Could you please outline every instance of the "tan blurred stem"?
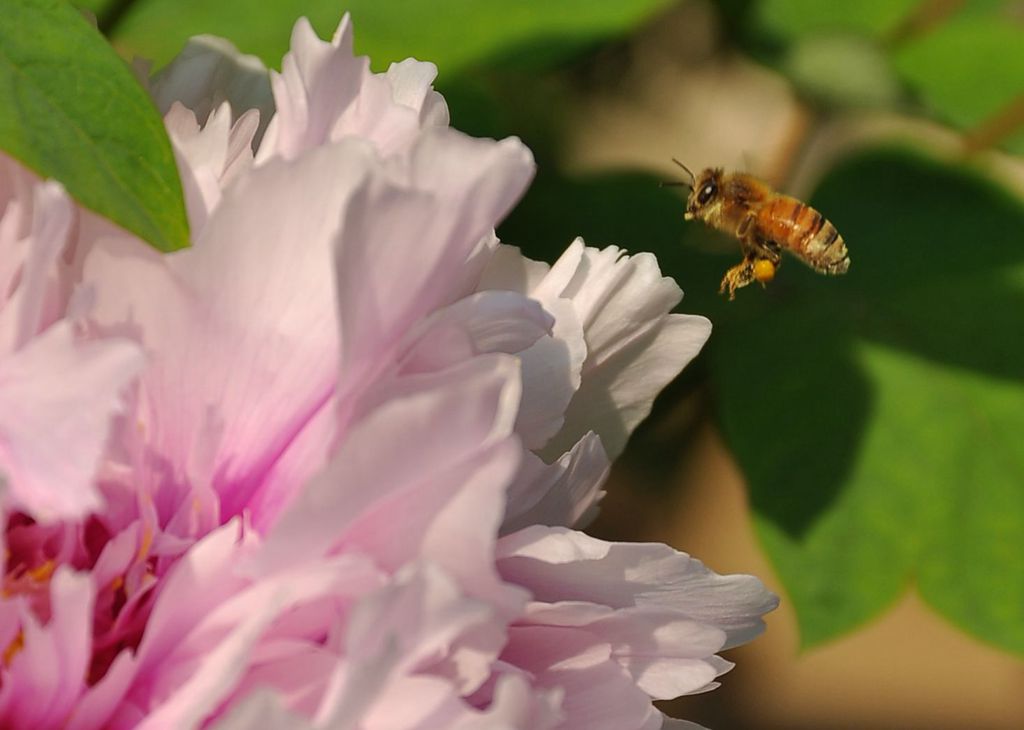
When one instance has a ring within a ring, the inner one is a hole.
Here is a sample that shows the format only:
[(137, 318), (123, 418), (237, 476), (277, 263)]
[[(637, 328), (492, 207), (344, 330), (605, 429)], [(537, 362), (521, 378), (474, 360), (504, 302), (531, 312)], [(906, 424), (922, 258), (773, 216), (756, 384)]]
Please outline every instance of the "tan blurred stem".
[(794, 110), (789, 127), (777, 150), (773, 156), (773, 160), (767, 172), (766, 180), (775, 187), (785, 189), (786, 185), (791, 179), (798, 162), (806, 151), (808, 143), (820, 120), (820, 115), (804, 103), (794, 102)]
[(933, 30), (947, 20), (965, 4), (963, 0), (923, 0), (897, 27), (892, 30), (884, 40), (885, 45), (896, 46), (923, 35)]
[(1024, 95), (1020, 95), (995, 114), (968, 132), (964, 139), (964, 152), (970, 154), (996, 146), (1024, 126)]

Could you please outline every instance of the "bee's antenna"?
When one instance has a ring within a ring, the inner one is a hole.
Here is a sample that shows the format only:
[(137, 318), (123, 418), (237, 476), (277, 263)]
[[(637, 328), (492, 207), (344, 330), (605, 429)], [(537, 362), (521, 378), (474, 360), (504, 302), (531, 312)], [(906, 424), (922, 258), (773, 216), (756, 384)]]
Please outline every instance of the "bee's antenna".
[(688, 174), (690, 178), (690, 182), (680, 181), (667, 181), (659, 183), (659, 187), (673, 187), (671, 186), (687, 187), (692, 190), (695, 178), (692, 172), (676, 158), (671, 159)]
[(672, 160), (675, 164), (681, 168), (689, 175), (690, 179), (690, 186), (692, 189), (692, 186), (695, 181), (695, 177), (691, 170), (686, 166), (678, 159), (673, 157)]

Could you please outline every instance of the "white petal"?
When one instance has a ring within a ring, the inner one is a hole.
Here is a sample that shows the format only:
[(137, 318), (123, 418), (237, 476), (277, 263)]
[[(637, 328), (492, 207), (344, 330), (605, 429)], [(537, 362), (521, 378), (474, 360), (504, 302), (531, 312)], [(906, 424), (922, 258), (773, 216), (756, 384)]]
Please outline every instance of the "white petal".
[(582, 384), (566, 412), (564, 429), (542, 450), (545, 455), (560, 453), (571, 445), (574, 435), (591, 429), (597, 432), (610, 458), (614, 460), (622, 450), (632, 431), (649, 413), (655, 397), (698, 353), (710, 335), (711, 324), (705, 317), (691, 315), (669, 315), (652, 327), (614, 348), (605, 347), (606, 357), (597, 364), (585, 364)]
[(524, 398), (516, 428), (526, 449), (540, 449), (563, 427), (566, 409), (581, 384), (581, 370), (587, 355), (582, 326), (571, 303), (560, 299), (543, 301), (544, 308), (554, 316), (554, 327), (550, 336), (541, 338), (535, 344), (519, 353), (524, 387)]
[(750, 640), (764, 630), (762, 615), (776, 608), (779, 600), (757, 578), (747, 575), (720, 575), (708, 569), (699, 561), (666, 545), (605, 542), (564, 528), (531, 527), (499, 539), (499, 569), (506, 579), (530, 589), (536, 600), (551, 602), (578, 600), (619, 608), (634, 606), (667, 608), (678, 612), (680, 616), (717, 627), (727, 633), (726, 649)]

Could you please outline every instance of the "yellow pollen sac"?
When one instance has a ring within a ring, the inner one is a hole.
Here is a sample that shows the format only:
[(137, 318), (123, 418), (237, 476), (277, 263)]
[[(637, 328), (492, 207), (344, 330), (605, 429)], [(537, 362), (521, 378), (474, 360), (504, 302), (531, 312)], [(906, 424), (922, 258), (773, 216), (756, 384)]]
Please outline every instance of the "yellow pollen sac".
[(24, 635), (22, 631), (20, 631), (4, 650), (2, 656), (2, 660), (3, 666), (9, 666), (14, 657), (21, 651), (24, 645)]
[(56, 565), (54, 561), (50, 560), (45, 562), (33, 569), (26, 571), (26, 575), (32, 580), (40, 583), (49, 579), (55, 571)]
[(143, 531), (138, 552), (138, 559), (141, 560), (145, 559), (148, 555), (153, 542), (154, 536), (153, 531), (147, 527)]
[(768, 259), (758, 259), (753, 266), (753, 278), (762, 284), (770, 281), (774, 278), (776, 269), (775, 265)]
[(121, 576), (117, 576), (110, 582), (110, 588), (112, 591), (116, 591), (120, 589), (124, 584), (124, 578)]

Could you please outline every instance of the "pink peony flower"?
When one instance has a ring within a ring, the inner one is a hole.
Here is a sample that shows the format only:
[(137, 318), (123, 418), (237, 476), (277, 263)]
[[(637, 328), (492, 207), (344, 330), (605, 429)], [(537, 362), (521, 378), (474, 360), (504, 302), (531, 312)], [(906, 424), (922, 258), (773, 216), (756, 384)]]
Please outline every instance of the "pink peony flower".
[(649, 255), (590, 249), (577, 239), (551, 268), (499, 243), (492, 230), (520, 196), (534, 171), (530, 152), (517, 140), (474, 140), (450, 128), (444, 100), (432, 89), (434, 66), (409, 60), (376, 75), (353, 52), (348, 17), (328, 43), (299, 21), (280, 74), (270, 74), (275, 116), (259, 120), (267, 95), (252, 60), (230, 56), (222, 43), (203, 39), (152, 83), (179, 158), (194, 246), (167, 256), (73, 208), (61, 191), (4, 163), (0, 332), (0, 449), (6, 552), (0, 618), (0, 725), (15, 728), (273, 728), (508, 729), (684, 727), (664, 718), (650, 701), (708, 689), (730, 665), (715, 653), (755, 637), (777, 600), (751, 576), (720, 576), (668, 546), (606, 543), (574, 530), (594, 514), (608, 467), (661, 388), (699, 351), (711, 329), (702, 317), (668, 314), (682, 296)]

